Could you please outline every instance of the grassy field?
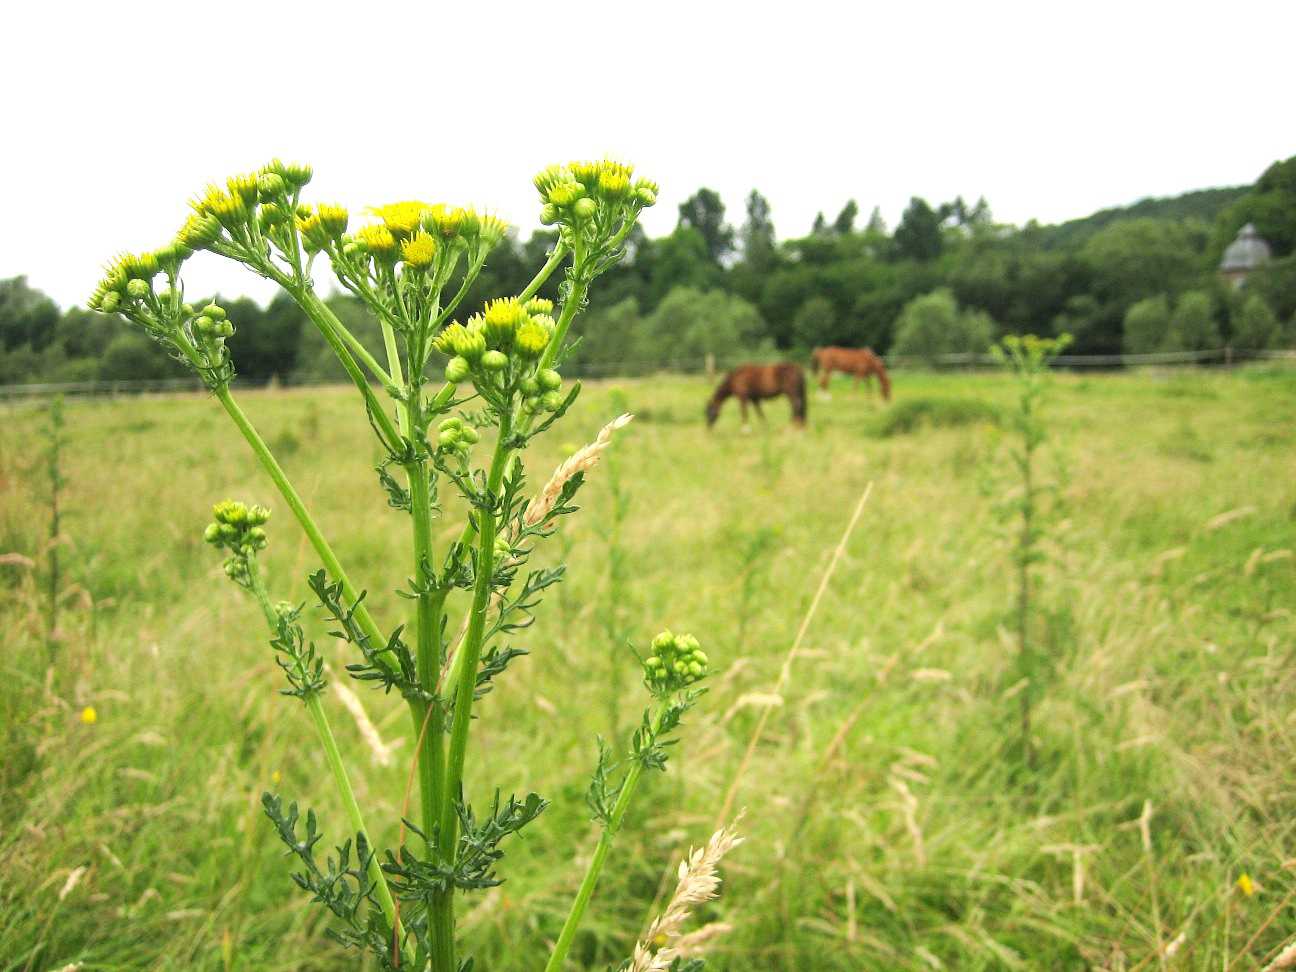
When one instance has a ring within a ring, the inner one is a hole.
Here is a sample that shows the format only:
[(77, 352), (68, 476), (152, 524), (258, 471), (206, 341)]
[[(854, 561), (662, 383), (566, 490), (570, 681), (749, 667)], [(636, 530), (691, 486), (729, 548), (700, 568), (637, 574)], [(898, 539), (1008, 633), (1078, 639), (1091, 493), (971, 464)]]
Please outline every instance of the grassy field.
[[(481, 972), (534, 970), (561, 921), (596, 832), (574, 851), (561, 831), (585, 832), (583, 794), (599, 734), (626, 729), (642, 707), (631, 658), (608, 632), (627, 631), (640, 645), (665, 625), (699, 636), (717, 672), (666, 775), (651, 777), (622, 834), (572, 964), (602, 970), (626, 958), (668, 870), (711, 831), (762, 706), (778, 705), (737, 795), (747, 842), (726, 861), (723, 899), (700, 918), (733, 924), (710, 956), (717, 970), (1257, 969), (1295, 934), (1296, 619), (1296, 371), (1059, 376), (1049, 399), (1056, 456), (1070, 470), (1063, 518), (1048, 536), (1034, 632), (1053, 662), (1034, 721), (1035, 767), (1023, 764), (1018, 741), (1009, 541), (981, 484), (1007, 467), (993, 419), (1014, 392), (1004, 376), (899, 374), (889, 409), (842, 382), (829, 402), (813, 396), (806, 432), (788, 427), (784, 404), (768, 406), (769, 424), (744, 435), (734, 409), (708, 434), (702, 423), (705, 382), (678, 377), (590, 385), (558, 435), (538, 444), (530, 469), (538, 480), (625, 404), (637, 414), (541, 561), (568, 560), (571, 572), (522, 643), (532, 650), (482, 703), (472, 789), (537, 790), (554, 805), (508, 853), (505, 884), (466, 904), (465, 947)], [(287, 864), (258, 804), (266, 788), (315, 806), (330, 837), (344, 827), (321, 758), (300, 748), (306, 717), (281, 687), (254, 604), (231, 588), (201, 536), (212, 502), (227, 496), (282, 506), (217, 407), (202, 395), (68, 404), (61, 638), (51, 650), (44, 636), (45, 503), (39, 409), (15, 405), (0, 411), (0, 549), (34, 559), (0, 566), (0, 970), (341, 970), (355, 967), (288, 883)], [(245, 393), (242, 398), (383, 620), (398, 616), (407, 566), (390, 558), (407, 526), (375, 487), (372, 437), (348, 390)], [(372, 820), (396, 820), (405, 783), (404, 748), (383, 767), (333, 693), (327, 697)], [(269, 523), (273, 595), (304, 602), (313, 554), (285, 510)], [(858, 498), (874, 487), (780, 697), (770, 697), (786, 653)], [(365, 690), (362, 699), (384, 739), (401, 739), (408, 721), (401, 703)], [(615, 480), (628, 506), (619, 537), (608, 532)], [(610, 580), (613, 543), (623, 558), (623, 580)]]

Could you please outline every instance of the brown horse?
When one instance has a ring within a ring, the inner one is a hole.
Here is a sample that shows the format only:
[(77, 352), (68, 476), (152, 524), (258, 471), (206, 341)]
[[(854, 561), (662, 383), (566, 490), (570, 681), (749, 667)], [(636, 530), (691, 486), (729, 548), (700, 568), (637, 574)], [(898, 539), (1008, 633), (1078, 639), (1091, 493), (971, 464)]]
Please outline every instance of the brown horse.
[(707, 427), (714, 425), (723, 404), (729, 397), (737, 397), (740, 403), (743, 421), (747, 422), (747, 407), (749, 402), (754, 406), (758, 415), (765, 420), (760, 404), (762, 400), (786, 395), (791, 403), (793, 422), (804, 427), (806, 414), (805, 376), (801, 367), (792, 363), (763, 364), (742, 364), (731, 371), (720, 384), (706, 406)]
[(854, 376), (861, 381), (866, 381), (870, 375), (877, 376), (883, 400), (889, 400), (891, 388), (888, 373), (880, 357), (869, 348), (819, 347), (812, 352), (812, 370), (820, 375), (820, 388), (827, 390), (832, 372), (837, 371)]

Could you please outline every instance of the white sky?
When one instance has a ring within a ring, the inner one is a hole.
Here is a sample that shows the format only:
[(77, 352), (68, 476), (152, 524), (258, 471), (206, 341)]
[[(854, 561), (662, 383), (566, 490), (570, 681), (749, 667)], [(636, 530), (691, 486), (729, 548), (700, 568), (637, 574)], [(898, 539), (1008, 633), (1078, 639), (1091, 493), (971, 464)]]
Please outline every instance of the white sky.
[[(1220, 0), (1210, 3), (798, 2), (761, 10), (751, 3), (397, 3), (153, 2), (75, 4), (44, 1), (8, 5), (0, 47), (0, 85), (7, 145), (0, 159), (0, 278), (23, 274), (64, 305), (83, 301), (111, 253), (160, 245), (183, 220), (188, 197), (207, 182), (281, 156), (314, 164), (313, 198), (362, 206), (411, 197), (489, 206), (529, 235), (539, 211), (530, 176), (548, 162), (612, 154), (663, 185), (659, 204), (643, 220), (652, 236), (673, 228), (679, 202), (703, 184), (720, 190), (735, 225), (752, 186), (769, 197), (780, 238), (804, 234), (820, 208), (830, 218), (852, 196), (866, 214), (877, 203), (892, 226), (911, 194), (937, 201), (986, 195), (998, 220), (1055, 222), (1147, 196), (1253, 181), (1270, 162), (1296, 153), (1294, 46), (1296, 3)], [(268, 296), (268, 289), (239, 269), (205, 255), (187, 266), (188, 291)]]

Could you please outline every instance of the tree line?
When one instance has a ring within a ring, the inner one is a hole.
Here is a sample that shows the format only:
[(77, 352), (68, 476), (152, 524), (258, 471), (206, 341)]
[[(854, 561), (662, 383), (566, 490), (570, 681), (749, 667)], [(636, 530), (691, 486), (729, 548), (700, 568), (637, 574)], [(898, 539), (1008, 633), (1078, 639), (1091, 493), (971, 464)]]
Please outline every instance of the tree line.
[[(852, 199), (831, 220), (821, 213), (806, 236), (778, 239), (770, 201), (753, 189), (735, 226), (717, 192), (703, 187), (681, 204), (675, 230), (654, 240), (638, 229), (586, 321), (572, 364), (594, 373), (623, 373), (750, 356), (800, 354), (817, 345), (869, 346), (880, 352), (922, 357), (981, 350), (1008, 333), (1072, 334), (1077, 355), (1218, 348), (1259, 349), (1296, 346), (1296, 161), (1295, 157), (1271, 165), (1252, 186), (1200, 191), (1141, 202), (1057, 225), (996, 223), (986, 200), (932, 202), (913, 197), (893, 231), (875, 208), (866, 220)], [(0, 282), (0, 383), (165, 378), (182, 374), (162, 352), (111, 315), (59, 306), (19, 277)], [(247, 299), (221, 299), (239, 330), (229, 342), (239, 373), (247, 380), (325, 380), (341, 377), (322, 339), (286, 296), (263, 306)], [(555, 239), (540, 230), (524, 240), (512, 235), (493, 254), (466, 306), (495, 295), (521, 291)], [(1248, 221), (1271, 246), (1274, 258), (1235, 290), (1216, 271), (1225, 248)], [(336, 295), (331, 306), (357, 333), (373, 332), (377, 326), (350, 296)]]

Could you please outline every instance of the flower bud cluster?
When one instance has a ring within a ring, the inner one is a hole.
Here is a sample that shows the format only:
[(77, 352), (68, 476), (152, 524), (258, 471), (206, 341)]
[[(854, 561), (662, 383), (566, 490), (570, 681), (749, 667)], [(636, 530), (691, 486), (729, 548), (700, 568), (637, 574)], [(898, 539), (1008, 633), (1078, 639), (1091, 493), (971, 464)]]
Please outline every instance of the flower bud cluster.
[(466, 459), (471, 447), (479, 441), (479, 435), (475, 428), (467, 424), (459, 417), (453, 416), (445, 419), (439, 423), (435, 447), (439, 453), (452, 453)]
[(230, 500), (223, 500), (213, 506), (213, 522), (209, 523), (204, 532), (204, 540), (216, 547), (229, 550), (231, 554), (224, 563), (224, 569), (227, 576), (242, 586), (249, 586), (251, 582), (249, 559), (267, 546), (267, 535), (263, 527), (270, 515), (270, 510), (260, 505), (248, 505)]
[(562, 400), (556, 396), (562, 379), (554, 372), (548, 369), (536, 373), (536, 364), (548, 347), (557, 326), (550, 313), (553, 309), (552, 301), (536, 297), (524, 303), (514, 298), (501, 298), (487, 303), (480, 314), (475, 314), (465, 323), (454, 323), (441, 330), (433, 340), (433, 348), (450, 358), (444, 373), (447, 381), (455, 385), (470, 378), (479, 384), (493, 383), (498, 375), (510, 375), (518, 379), (526, 401), (535, 399), (537, 411), (546, 392), (553, 392), (552, 407), (556, 409)]
[(652, 653), (643, 663), (645, 682), (653, 694), (664, 695), (679, 690), (699, 681), (707, 674), (708, 658), (701, 649), (696, 638), (690, 634), (676, 635), (667, 629), (654, 638), (651, 644)]
[(578, 229), (594, 221), (613, 228), (624, 218), (634, 219), (640, 209), (656, 204), (658, 188), (654, 182), (642, 179), (632, 182), (633, 167), (616, 161), (604, 160), (600, 162), (573, 162), (565, 166), (548, 166), (533, 179), (542, 201), (541, 222), (548, 226), (557, 223)]

